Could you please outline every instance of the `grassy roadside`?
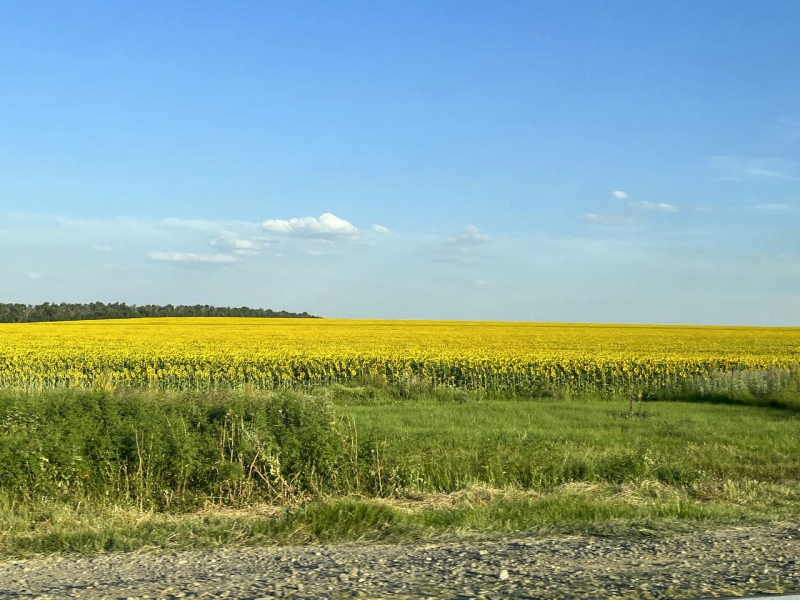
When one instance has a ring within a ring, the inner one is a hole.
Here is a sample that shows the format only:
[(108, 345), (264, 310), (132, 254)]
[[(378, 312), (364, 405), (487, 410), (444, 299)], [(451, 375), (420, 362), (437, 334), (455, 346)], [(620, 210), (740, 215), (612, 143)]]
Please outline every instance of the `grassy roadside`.
[(615, 483), (652, 481), (680, 487), (722, 481), (800, 482), (800, 411), (765, 406), (691, 402), (648, 402), (637, 408), (633, 418), (628, 418), (626, 400), (598, 400), (508, 399), (502, 398), (469, 401), (449, 404), (430, 400), (376, 404), (344, 404), (340, 411), (347, 416), (346, 439), (354, 444), (349, 457), (367, 457), (366, 463), (352, 461), (353, 469), (360, 467), (360, 484), (376, 495), (405, 491), (452, 492), (470, 485), (487, 485), (500, 488), (513, 487), (542, 491), (572, 482)]
[(118, 507), (39, 505), (20, 511), (1, 508), (0, 558), (16, 558), (52, 552), (94, 553), (111, 551), (212, 549), (218, 547), (357, 542), (394, 542), (432, 541), (528, 534), (585, 534), (607, 536), (659, 536), (677, 532), (732, 526), (747, 526), (800, 520), (800, 486), (780, 486), (752, 483), (744, 491), (740, 486), (724, 484), (714, 491), (714, 500), (701, 499), (698, 494), (657, 484), (625, 485), (598, 484), (591, 486), (571, 485), (543, 494), (508, 490), (470, 489), (454, 495), (425, 495), (410, 499), (372, 499), (356, 498), (322, 499), (294, 506), (255, 505), (242, 509), (209, 508), (189, 513), (172, 514)]
[(366, 386), (346, 388), (339, 386), (308, 393), (251, 394), (230, 392), (209, 394), (55, 392), (33, 396), (0, 391), (0, 556), (6, 558), (47, 552), (209, 548), (219, 546), (440, 539), (528, 532), (658, 535), (676, 530), (800, 520), (800, 413), (792, 393), (775, 398), (732, 393), (642, 403), (630, 419), (626, 398), (533, 398), (421, 389), (410, 394)]

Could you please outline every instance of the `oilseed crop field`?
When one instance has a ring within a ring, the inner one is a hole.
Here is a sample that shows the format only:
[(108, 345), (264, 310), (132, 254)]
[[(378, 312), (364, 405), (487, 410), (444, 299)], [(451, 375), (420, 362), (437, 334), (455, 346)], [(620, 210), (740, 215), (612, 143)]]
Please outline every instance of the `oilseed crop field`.
[(338, 384), (367, 378), (397, 385), (413, 381), (432, 385), (473, 390), (524, 390), (567, 389), (573, 392), (621, 389), (631, 385), (650, 390), (664, 389), (725, 374), (763, 372), (786, 373), (800, 365), (800, 328), (637, 326), (518, 323), (201, 318), (42, 323), (0, 324), (0, 387), (29, 390), (58, 388), (111, 389), (118, 387), (145, 387), (175, 390), (249, 387), (259, 389)]
[[(491, 322), (214, 318), (190, 317), (0, 324), (0, 559), (51, 553), (299, 545), (342, 542), (447, 543), (570, 534), (611, 537), (691, 535), (727, 527), (794, 527), (800, 516), (800, 328), (701, 327)], [(789, 590), (792, 573), (763, 575), (759, 591)], [(705, 590), (729, 593), (756, 589), (746, 583)], [(683, 596), (698, 597), (695, 584)]]

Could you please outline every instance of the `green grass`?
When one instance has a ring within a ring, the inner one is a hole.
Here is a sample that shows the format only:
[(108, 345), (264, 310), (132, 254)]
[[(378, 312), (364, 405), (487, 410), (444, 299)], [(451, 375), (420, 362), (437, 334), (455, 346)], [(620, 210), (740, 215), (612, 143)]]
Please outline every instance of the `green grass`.
[(206, 549), (222, 546), (249, 546), (370, 541), (383, 542), (485, 538), (523, 533), (544, 535), (581, 533), (605, 536), (659, 536), (684, 531), (725, 526), (759, 525), (779, 521), (797, 521), (800, 516), (800, 486), (777, 486), (751, 483), (744, 489), (730, 484), (717, 487), (714, 499), (701, 500), (688, 492), (649, 485), (633, 486), (598, 485), (586, 488), (569, 486), (540, 495), (491, 490), (466, 490), (461, 497), (423, 497), (403, 502), (358, 498), (319, 500), (292, 507), (253, 507), (245, 512), (215, 508), (184, 514), (159, 513), (99, 506), (36, 505), (23, 510), (0, 507), (4, 529), (0, 537), (0, 558), (59, 552), (95, 553), (108, 551)]
[(370, 451), (371, 472), (381, 468), (383, 488), (449, 492), (477, 483), (500, 487), (510, 486), (540, 490), (575, 481), (612, 483), (653, 480), (676, 486), (715, 480), (754, 480), (780, 483), (800, 481), (800, 411), (756, 406), (671, 402), (646, 402), (633, 418), (627, 418), (628, 404), (624, 401), (488, 400), (448, 404), (435, 401), (340, 406), (341, 413), (351, 415), (351, 435), (360, 438), (361, 452)]
[(380, 541), (501, 535), (517, 532), (587, 532), (606, 535), (651, 535), (702, 527), (800, 520), (800, 396), (791, 388), (760, 395), (740, 390), (672, 394), (638, 405), (632, 417), (626, 398), (539, 398), (423, 388), (412, 392), (367, 385), (356, 387), (335, 386), (314, 391), (248, 394), (243, 392), (177, 394), (122, 391), (114, 393), (60, 391), (34, 395), (0, 391), (0, 557), (66, 551), (80, 552), (370, 540)]

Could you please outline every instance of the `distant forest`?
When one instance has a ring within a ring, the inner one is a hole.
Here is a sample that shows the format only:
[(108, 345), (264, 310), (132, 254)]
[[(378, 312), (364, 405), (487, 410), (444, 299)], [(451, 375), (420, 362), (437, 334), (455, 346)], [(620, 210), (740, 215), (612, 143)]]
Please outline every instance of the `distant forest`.
[(35, 305), (0, 303), (0, 323), (36, 322), (138, 318), (151, 317), (246, 317), (269, 318), (318, 318), (305, 312), (299, 313), (242, 307), (218, 307), (206, 305), (164, 305), (128, 305), (124, 303), (109, 303), (96, 302), (87, 304), (67, 303), (54, 304), (46, 303)]

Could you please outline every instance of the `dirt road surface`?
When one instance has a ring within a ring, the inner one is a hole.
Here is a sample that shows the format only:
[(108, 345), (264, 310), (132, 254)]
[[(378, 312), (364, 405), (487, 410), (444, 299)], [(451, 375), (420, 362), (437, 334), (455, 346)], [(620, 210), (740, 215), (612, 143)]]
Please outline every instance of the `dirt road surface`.
[(226, 598), (248, 600), (279, 598), (458, 598), (703, 598), (800, 592), (800, 524), (785, 524), (672, 535), (666, 538), (619, 539), (582, 536), (560, 537), (518, 537), (503, 540), (420, 543), (401, 545), (355, 544), (325, 546), (246, 548), (201, 552), (109, 554), (90, 557), (58, 556), (0, 562), (0, 597), (10, 599), (88, 598), (92, 599), (171, 598)]

